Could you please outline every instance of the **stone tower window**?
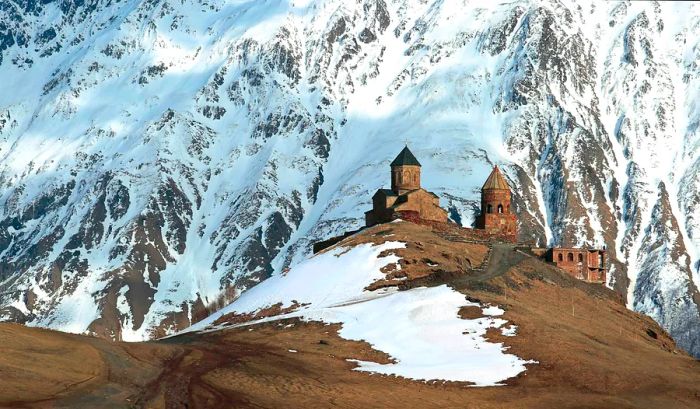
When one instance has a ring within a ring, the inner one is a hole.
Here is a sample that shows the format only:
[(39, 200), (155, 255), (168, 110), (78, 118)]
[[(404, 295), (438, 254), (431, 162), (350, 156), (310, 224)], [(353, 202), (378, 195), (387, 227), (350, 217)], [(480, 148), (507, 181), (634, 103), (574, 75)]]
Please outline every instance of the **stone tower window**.
[(501, 214), (503, 213), (503, 206), (504, 205), (500, 204), (498, 206), (498, 213)]
[(492, 206), (493, 205), (489, 204), (487, 206), (487, 213), (490, 213), (488, 214), (492, 213)]
[(583, 254), (578, 254), (578, 262), (581, 263), (583, 262)]
[(568, 252), (567, 259), (569, 262), (573, 262), (574, 259), (573, 255), (574, 254), (570, 252), (569, 254)]
[(560, 253), (558, 255), (558, 261), (561, 261), (559, 262), (563, 261), (563, 255), (564, 254)]

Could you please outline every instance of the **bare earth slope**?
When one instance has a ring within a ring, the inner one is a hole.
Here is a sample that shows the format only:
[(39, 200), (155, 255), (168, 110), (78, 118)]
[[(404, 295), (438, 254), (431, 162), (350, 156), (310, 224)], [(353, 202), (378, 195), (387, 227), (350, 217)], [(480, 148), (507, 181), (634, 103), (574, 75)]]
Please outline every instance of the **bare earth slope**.
[[(652, 319), (627, 310), (619, 295), (602, 287), (577, 281), (513, 246), (475, 244), (450, 231), (433, 231), (428, 227), (403, 222), (377, 226), (345, 240), (337, 245), (350, 246), (366, 242), (405, 241), (407, 248), (394, 250), (400, 258), (402, 281), (391, 280), (398, 272), (388, 270), (385, 285), (400, 282), (402, 288), (447, 284), (474, 300), (498, 305), (506, 311), (504, 318), (517, 325), (517, 337), (504, 337), (499, 330), (488, 334), (488, 339), (506, 344), (517, 356), (538, 361), (504, 386), (475, 388), (462, 383), (420, 382), (351, 370), (357, 365), (347, 359), (386, 363), (392, 358), (371, 348), (367, 343), (342, 340), (337, 334), (339, 326), (288, 319), (235, 327), (204, 333), (192, 333), (150, 343), (119, 343), (8, 324), (0, 324), (0, 407), (228, 407), (404, 407), (555, 408), (578, 407), (609, 408), (691, 408), (700, 406), (700, 363), (677, 348), (674, 342)], [(461, 310), (464, 319), (482, 315), (479, 308)]]

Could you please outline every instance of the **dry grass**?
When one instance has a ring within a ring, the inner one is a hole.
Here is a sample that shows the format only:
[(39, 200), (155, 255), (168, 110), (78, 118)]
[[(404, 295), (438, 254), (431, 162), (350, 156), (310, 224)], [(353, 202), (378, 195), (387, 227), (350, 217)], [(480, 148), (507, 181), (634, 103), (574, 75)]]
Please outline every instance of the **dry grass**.
[(410, 282), (433, 276), (442, 277), (463, 275), (480, 266), (484, 262), (488, 249), (484, 244), (447, 241), (428, 227), (406, 222), (396, 222), (374, 226), (365, 230), (361, 233), (347, 238), (331, 248), (342, 247), (351, 247), (359, 244), (368, 243), (380, 244), (389, 241), (398, 241), (406, 243), (406, 249), (391, 250), (390, 253), (396, 254), (402, 259), (399, 261), (400, 269), (393, 265), (388, 266), (383, 270), (387, 275), (387, 279), (378, 281), (367, 289), (371, 290), (383, 287), (392, 286), (407, 287)]
[(22, 326), (13, 324), (3, 324), (0, 333), (0, 345), (2, 345), (2, 359), (0, 359), (0, 397), (6, 402), (25, 400), (29, 397), (36, 401), (41, 401), (72, 390), (77, 391), (88, 387), (103, 378), (106, 371), (105, 365), (101, 362), (99, 352), (84, 342), (75, 342), (72, 336), (53, 332), (38, 330), (28, 330)]
[[(444, 407), (461, 408), (700, 408), (700, 363), (677, 349), (671, 338), (650, 319), (627, 310), (617, 294), (596, 285), (576, 281), (560, 271), (531, 257), (514, 258), (517, 262), (494, 277), (480, 281), (464, 264), (465, 257), (478, 266), (486, 253), (486, 246), (447, 242), (423, 227), (403, 223), (378, 226), (346, 240), (343, 244), (394, 240), (407, 241), (407, 249), (396, 250), (404, 259), (401, 270), (409, 278), (400, 283), (442, 284), (446, 282), (478, 301), (500, 305), (506, 310), (505, 318), (519, 326), (517, 337), (505, 337), (495, 330), (486, 335), (493, 342), (504, 342), (514, 354), (540, 362), (502, 387), (473, 388), (459, 383), (420, 382), (353, 371), (352, 358), (387, 363), (392, 359), (363, 343), (343, 340), (337, 336), (338, 326), (288, 320), (200, 335), (189, 335), (146, 344), (111, 344), (105, 341), (0, 323), (0, 340), (4, 348), (0, 358), (0, 407), (58, 407), (240, 408), (328, 408)], [(479, 316), (476, 309), (462, 309), (464, 319)]]

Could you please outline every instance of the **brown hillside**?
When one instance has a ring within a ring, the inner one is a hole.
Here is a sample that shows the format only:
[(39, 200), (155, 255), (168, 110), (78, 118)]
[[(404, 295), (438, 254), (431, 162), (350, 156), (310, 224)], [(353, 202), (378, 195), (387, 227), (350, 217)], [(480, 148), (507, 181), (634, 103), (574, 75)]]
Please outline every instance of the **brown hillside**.
[[(404, 222), (376, 226), (340, 242), (340, 247), (362, 242), (405, 241), (408, 248), (396, 251), (402, 258), (400, 270), (387, 270), (387, 280), (377, 286), (399, 284), (403, 287), (448, 284), (475, 300), (497, 304), (506, 310), (505, 318), (519, 326), (517, 337), (502, 337), (498, 331), (490, 335), (493, 340), (506, 343), (519, 357), (540, 361), (502, 387), (472, 388), (460, 383), (419, 382), (352, 371), (353, 365), (347, 358), (387, 362), (391, 358), (370, 348), (368, 344), (342, 340), (335, 334), (339, 327), (288, 320), (203, 334), (188, 335), (150, 343), (126, 344), (0, 323), (0, 407), (79, 407), (261, 408), (392, 407), (529, 408), (700, 408), (700, 363), (677, 348), (671, 338), (649, 318), (627, 310), (617, 294), (598, 285), (583, 283), (511, 245), (479, 243), (455, 229), (434, 231), (427, 227)], [(481, 314), (479, 309), (464, 309), (463, 316), (471, 318)]]

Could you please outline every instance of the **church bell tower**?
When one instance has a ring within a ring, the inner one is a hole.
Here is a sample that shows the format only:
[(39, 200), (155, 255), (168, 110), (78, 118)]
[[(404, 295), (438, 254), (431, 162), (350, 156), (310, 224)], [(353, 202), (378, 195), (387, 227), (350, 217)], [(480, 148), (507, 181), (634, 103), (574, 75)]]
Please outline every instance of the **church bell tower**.
[(496, 165), (482, 187), (481, 192), (481, 212), (476, 221), (476, 227), (491, 232), (513, 237), (517, 237), (517, 223), (515, 214), (511, 213), (511, 192), (508, 184), (497, 165)]

